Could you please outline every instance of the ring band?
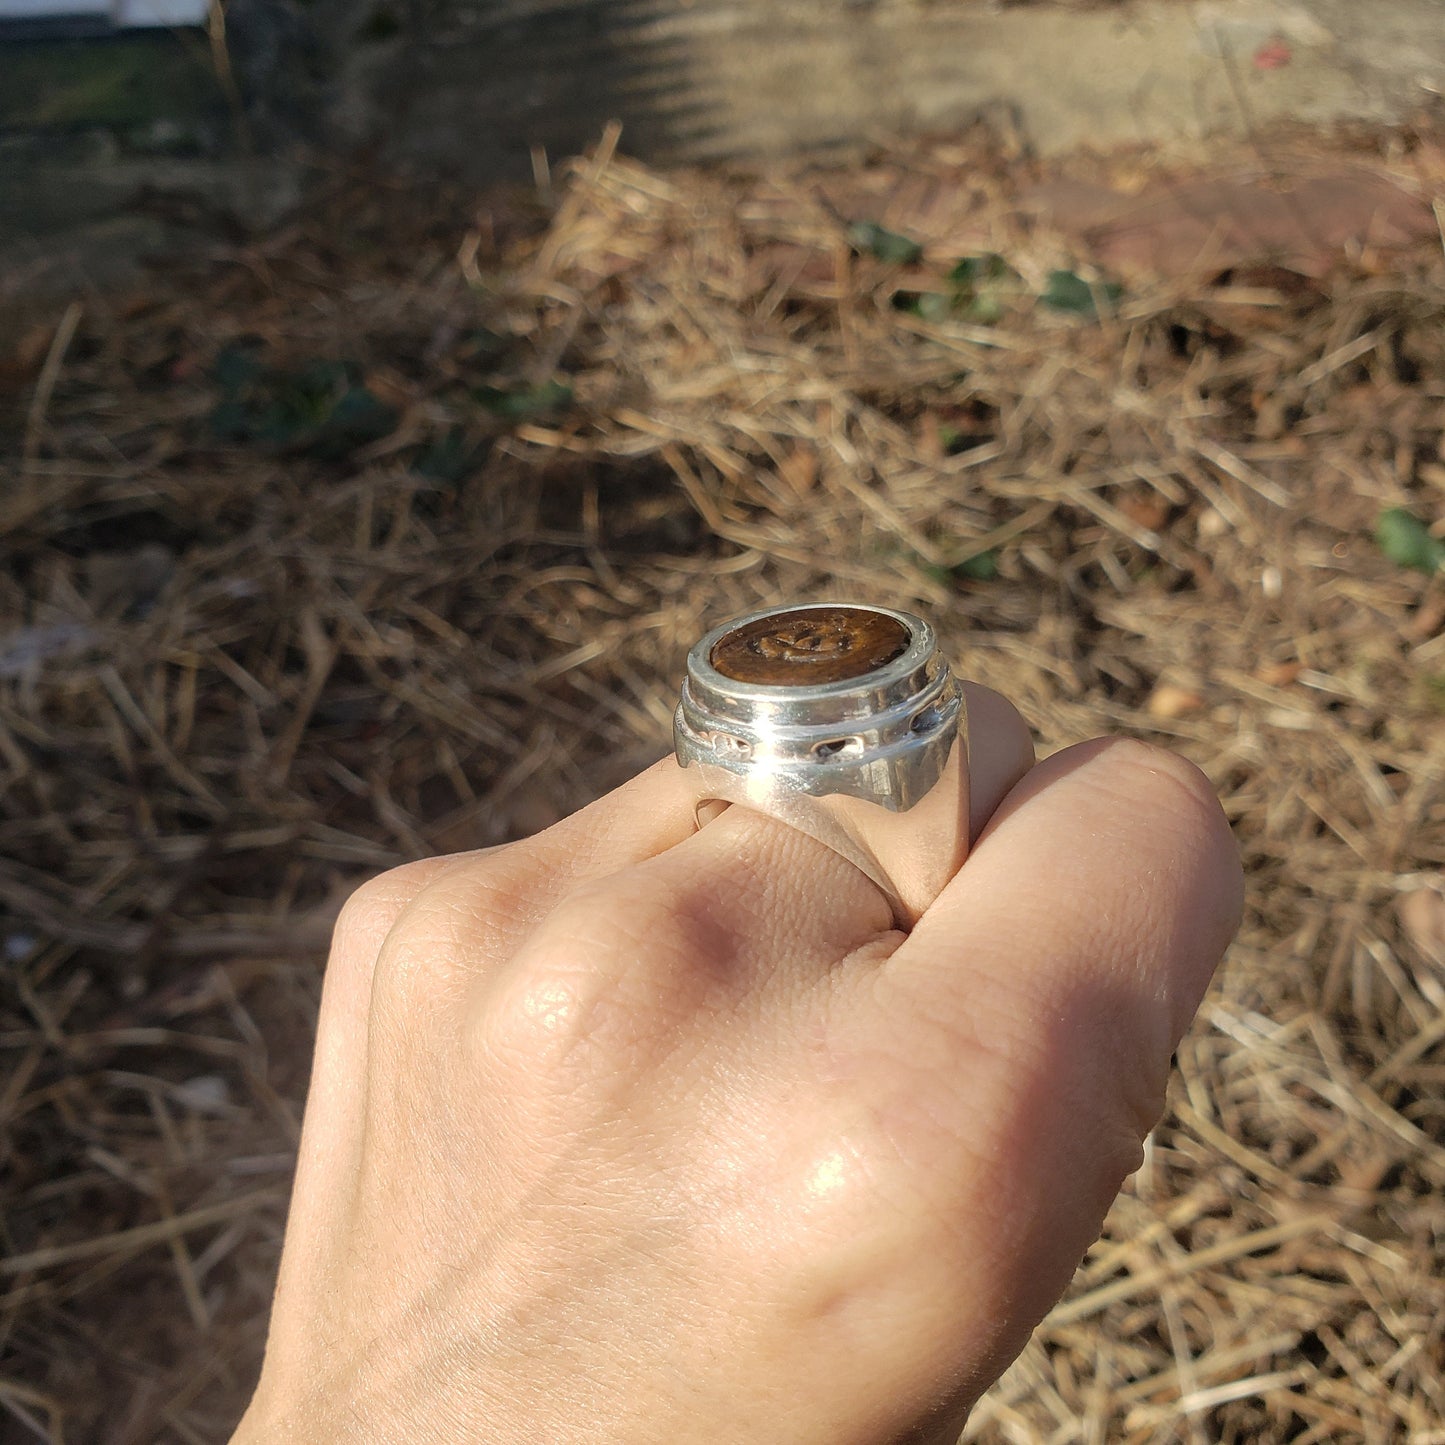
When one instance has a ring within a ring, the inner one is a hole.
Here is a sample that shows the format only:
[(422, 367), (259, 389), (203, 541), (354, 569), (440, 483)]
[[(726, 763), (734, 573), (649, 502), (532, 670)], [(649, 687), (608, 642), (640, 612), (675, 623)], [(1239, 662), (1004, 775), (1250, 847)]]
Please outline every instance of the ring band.
[(968, 845), (967, 730), (963, 694), (925, 619), (893, 609), (842, 602), (766, 609), (739, 617), (708, 632), (691, 650), (674, 720), (675, 756), (692, 779), (699, 826), (712, 803), (739, 804), (767, 814), (815, 838), (857, 866), (884, 892), (899, 927), (910, 928), (964, 861)]

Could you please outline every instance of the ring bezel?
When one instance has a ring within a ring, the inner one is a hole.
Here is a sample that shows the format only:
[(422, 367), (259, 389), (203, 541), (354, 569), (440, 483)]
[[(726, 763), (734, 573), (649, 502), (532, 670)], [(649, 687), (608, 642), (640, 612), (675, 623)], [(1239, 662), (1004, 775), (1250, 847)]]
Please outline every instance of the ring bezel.
[(762, 619), (798, 611), (798, 606), (762, 608), (712, 628), (690, 651), (674, 727), (676, 756), (683, 767), (695, 766), (717, 782), (717, 796), (738, 800), (740, 794), (762, 798), (778, 789), (811, 796), (847, 795), (873, 802), (891, 812), (907, 811), (928, 793), (943, 773), (957, 737), (963, 698), (950, 669), (938, 652), (936, 632), (924, 619), (899, 610), (848, 602), (823, 602), (809, 607), (870, 611), (895, 620), (908, 632), (908, 646), (894, 659), (857, 677), (818, 685), (743, 682), (719, 672), (710, 661), (717, 644), (734, 631)]

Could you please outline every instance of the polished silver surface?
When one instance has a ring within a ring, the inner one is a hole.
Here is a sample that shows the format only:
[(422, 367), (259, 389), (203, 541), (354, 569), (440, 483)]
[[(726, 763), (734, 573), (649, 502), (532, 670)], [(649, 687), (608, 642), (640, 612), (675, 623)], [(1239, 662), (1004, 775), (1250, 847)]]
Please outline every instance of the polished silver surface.
[[(843, 602), (761, 610), (712, 629), (690, 652), (673, 728), (677, 760), (693, 777), (700, 819), (711, 802), (734, 803), (765, 812), (817, 838), (862, 869), (885, 893), (901, 926), (909, 927), (964, 860), (968, 838), (966, 732), (962, 691), (937, 646), (935, 630), (922, 618), (895, 610)], [(749, 681), (755, 675), (799, 681)]]

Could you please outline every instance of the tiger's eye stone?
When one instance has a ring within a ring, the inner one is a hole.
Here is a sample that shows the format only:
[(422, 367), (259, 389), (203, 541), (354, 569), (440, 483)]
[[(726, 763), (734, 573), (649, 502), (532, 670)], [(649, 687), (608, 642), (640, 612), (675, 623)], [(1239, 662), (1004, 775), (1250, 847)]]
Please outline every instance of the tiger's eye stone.
[(908, 629), (894, 618), (862, 608), (839, 607), (805, 607), (780, 612), (749, 622), (725, 634), (713, 647), (709, 660), (718, 673), (735, 681), (752, 684), (804, 686), (850, 681), (877, 670), (906, 651), (911, 638)]

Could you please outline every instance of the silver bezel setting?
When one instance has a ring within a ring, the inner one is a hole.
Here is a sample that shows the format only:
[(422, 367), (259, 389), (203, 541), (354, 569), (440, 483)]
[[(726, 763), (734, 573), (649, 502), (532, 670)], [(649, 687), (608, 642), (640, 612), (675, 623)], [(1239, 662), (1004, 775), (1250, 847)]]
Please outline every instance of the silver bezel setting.
[(727, 776), (718, 796), (764, 795), (779, 789), (812, 797), (849, 796), (872, 802), (891, 812), (907, 812), (929, 793), (943, 774), (957, 739), (962, 705), (961, 689), (938, 649), (935, 631), (924, 619), (902, 611), (850, 602), (822, 602), (806, 606), (870, 611), (899, 622), (908, 633), (908, 645), (897, 658), (855, 679), (812, 685), (747, 683), (722, 675), (710, 662), (715, 646), (730, 632), (760, 619), (797, 610), (801, 604), (757, 610), (712, 629), (691, 649), (674, 723), (675, 752), (680, 765)]

